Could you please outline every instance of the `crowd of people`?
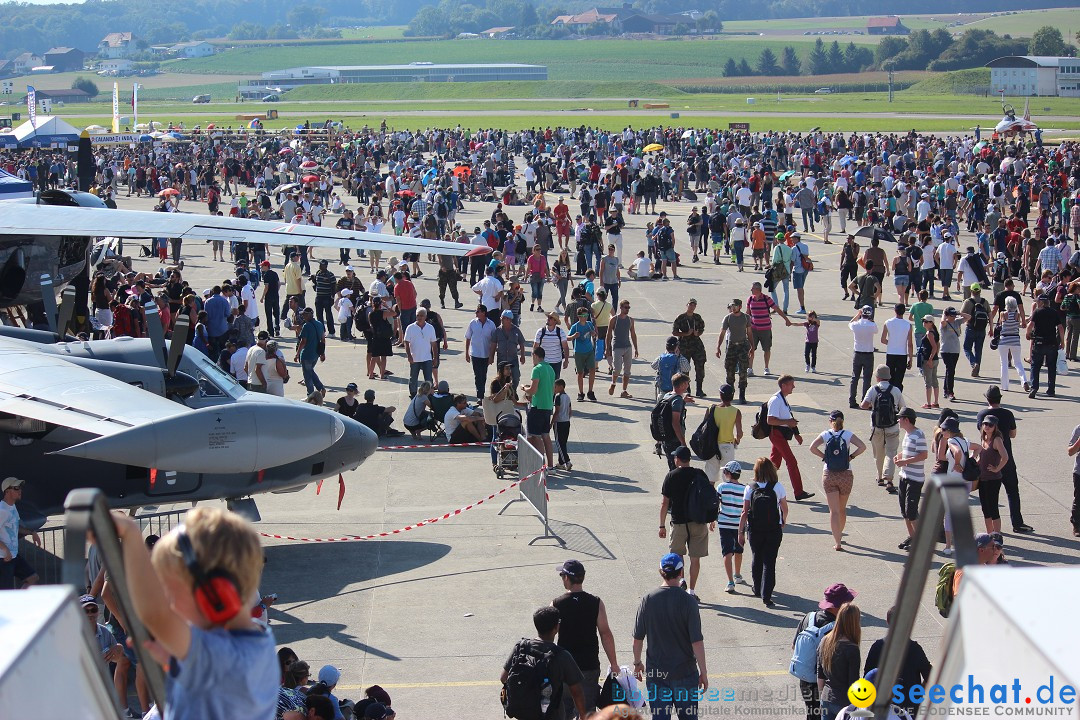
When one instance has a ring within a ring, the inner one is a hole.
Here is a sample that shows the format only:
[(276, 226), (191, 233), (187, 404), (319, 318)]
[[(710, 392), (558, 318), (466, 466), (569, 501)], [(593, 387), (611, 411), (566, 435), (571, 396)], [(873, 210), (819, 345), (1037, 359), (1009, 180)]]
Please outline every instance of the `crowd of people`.
[[(854, 304), (849, 412), (834, 408), (808, 448), (821, 462), (833, 549), (843, 553), (847, 506), (854, 487), (853, 458), (871, 452), (880, 489), (897, 497), (904, 527), (896, 527), (900, 549), (910, 548), (927, 474), (941, 473), (976, 485), (986, 530), (977, 539), (982, 563), (1003, 560), (999, 493), (1005, 489), (1013, 533), (1026, 533), (1013, 442), (1017, 418), (1003, 403), (1013, 369), (1030, 398), (1055, 398), (1058, 363), (1076, 359), (1080, 325), (1080, 164), (1076, 146), (907, 135), (715, 131), (679, 128), (390, 131), (384, 128), (292, 135), (256, 133), (161, 146), (97, 151), (96, 191), (109, 202), (120, 192), (160, 196), (160, 212), (206, 207), (206, 212), (386, 232), (487, 247), (491, 256), (383, 256), (377, 251), (317, 259), (304, 247), (284, 247), (279, 263), (265, 245), (214, 245), (213, 256), (232, 265), (221, 282), (201, 292), (184, 280), (183, 246), (158, 240), (160, 272), (135, 272), (121, 250), (95, 271), (91, 291), (96, 333), (113, 336), (146, 334), (143, 305), (155, 301), (169, 332), (182, 314), (191, 320), (187, 340), (253, 391), (283, 394), (291, 375), (283, 345), (293, 343), (308, 401), (322, 405), (327, 390), (316, 372), (330, 341), (365, 344), (367, 388), (351, 383), (336, 409), (390, 437), (397, 408), (375, 405), (378, 382), (409, 372), (404, 428), (416, 438), (429, 429), (451, 442), (490, 442), (494, 466), (499, 417), (525, 411), (525, 434), (550, 467), (568, 471), (573, 382), (561, 377), (573, 365), (577, 403), (597, 403), (597, 374), (613, 403), (628, 401), (639, 345), (630, 298), (620, 296), (621, 284), (684, 279), (679, 269), (699, 261), (753, 274), (716, 327), (690, 297), (684, 312), (651, 319), (671, 323), (670, 338), (652, 366), (656, 401), (649, 427), (669, 470), (663, 482), (659, 534), (670, 552), (660, 559), (661, 586), (643, 596), (633, 628), (633, 673), (644, 682), (651, 712), (690, 717), (709, 684), (697, 597), (712, 530), (719, 532), (727, 593), (745, 586), (770, 609), (783, 566), (779, 554), (791, 506), (814, 498), (791, 447), (804, 441), (794, 405), (798, 360), (773, 357), (774, 321), (804, 334), (803, 374), (828, 370), (817, 351), (825, 333), (837, 331), (814, 310), (812, 246), (839, 245), (841, 298)], [(258, 653), (234, 688), (213, 701), (277, 707), (276, 717), (322, 717), (339, 675), (328, 665), (309, 689), (310, 667), (294, 655), (266, 661), (265, 635), (222, 643), (218, 628), (247, 629), (252, 621), (240, 610), (219, 624), (193, 606), (185, 617), (173, 615), (165, 596), (191, 595), (192, 567), (227, 568), (242, 598), (256, 594), (261, 558), (219, 557), (196, 516), (187, 522), (190, 541), (174, 536), (148, 554), (133, 525), (118, 519), (129, 576), (153, 589), (136, 591), (136, 609), (167, 655), (193, 670), (171, 681), (177, 702), (202, 707), (195, 678), (220, 677), (241, 653)], [(503, 669), (504, 703), (536, 702), (553, 717), (584, 716), (597, 706), (604, 666), (628, 691), (602, 601), (584, 591), (585, 566), (573, 559), (559, 567), (566, 593), (533, 615), (537, 638), (517, 644)], [(860, 614), (853, 591), (837, 582), (795, 630), (792, 664), (811, 718), (844, 716), (848, 686), (863, 674), (872, 681), (879, 645), (860, 664)], [(969, 441), (956, 411), (956, 368), (961, 352), (979, 379), (988, 337), (1001, 362)], [(75, 169), (49, 151), (0, 155), (1, 166), (47, 187), (63, 185)], [(688, 410), (707, 396), (707, 333), (716, 333), (715, 359), (723, 359), (725, 379), (697, 434), (687, 428)], [(475, 392), (452, 392), (438, 368), (452, 342), (472, 369)], [(414, 279), (435, 275), (440, 307), (473, 313), (461, 338), (449, 337), (446, 323)], [(737, 449), (746, 432), (770, 445), (744, 486)], [(1067, 449), (1075, 457), (1072, 527), (1080, 535), (1080, 426)], [(492, 213), (469, 232), (457, 216), (466, 200), (490, 203)], [(907, 684), (925, 681), (930, 666), (921, 650), (911, 649), (902, 676)], [(906, 404), (903, 387), (917, 372), (926, 388), (922, 414)], [(753, 413), (742, 414), (751, 380), (775, 392)], [(629, 216), (652, 215), (642, 236), (624, 234)], [(685, 229), (658, 202), (687, 208)], [(531, 338), (520, 330), (529, 313), (543, 324)], [(953, 528), (946, 522), (943, 556), (953, 554)], [(746, 545), (752, 554), (749, 584), (741, 573)], [(527, 670), (546, 657), (545, 683)], [(234, 527), (236, 544), (248, 548), (247, 529)], [(790, 490), (778, 479), (785, 466)]]

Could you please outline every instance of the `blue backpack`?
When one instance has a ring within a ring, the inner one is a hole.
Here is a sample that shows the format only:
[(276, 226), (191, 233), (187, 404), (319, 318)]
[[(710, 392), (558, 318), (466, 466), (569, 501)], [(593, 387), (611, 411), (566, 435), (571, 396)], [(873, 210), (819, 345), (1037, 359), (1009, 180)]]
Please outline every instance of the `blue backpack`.
[(829, 471), (844, 471), (849, 469), (850, 465), (850, 453), (848, 444), (843, 435), (843, 432), (830, 432), (824, 448), (825, 462), (826, 466)]
[(679, 360), (679, 356), (673, 353), (664, 353), (658, 360), (658, 375), (657, 382), (660, 390), (665, 393), (669, 392), (673, 389), (671, 380), (674, 374), (678, 373)]
[(816, 611), (810, 611), (806, 617), (806, 626), (797, 635), (795, 639), (792, 657), (789, 666), (789, 673), (804, 682), (817, 682), (817, 677), (816, 669), (818, 648), (823, 637), (833, 628), (835, 623), (831, 622), (819, 628), (814, 625)]

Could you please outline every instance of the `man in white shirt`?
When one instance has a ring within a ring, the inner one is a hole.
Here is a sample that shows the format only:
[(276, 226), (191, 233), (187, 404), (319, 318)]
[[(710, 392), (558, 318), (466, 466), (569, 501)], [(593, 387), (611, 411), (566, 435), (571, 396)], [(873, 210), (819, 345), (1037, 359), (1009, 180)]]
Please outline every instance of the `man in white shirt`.
[(768, 423), (770, 430), (769, 438), (771, 446), (770, 460), (779, 471), (781, 461), (785, 462), (796, 501), (808, 499), (815, 494), (804, 490), (797, 461), (791, 450), (789, 442), (791, 438), (801, 445), (803, 440), (787, 399), (794, 389), (796, 380), (790, 375), (783, 375), (778, 380), (779, 391), (771, 397), (768, 403)]
[(881, 342), (886, 345), (886, 364), (890, 370), (893, 384), (902, 391), (906, 370), (911, 368), (914, 355), (913, 326), (904, 316), (908, 308), (902, 303), (898, 303), (894, 306), (895, 317), (885, 321), (881, 337)]
[(957, 290), (962, 292), (965, 301), (972, 295), (970, 289), (973, 284), (982, 282), (986, 280), (985, 262), (982, 256), (976, 252), (974, 247), (968, 246), (966, 254), (960, 261), (957, 267)]
[[(0, 590), (23, 589), (38, 582), (39, 575), (19, 553), (18, 539), (21, 520), (16, 504), (22, 496), (22, 490), (25, 480), (13, 477), (6, 477), (2, 483), (2, 499), (0, 499)], [(34, 542), (39, 548), (42, 544), (37, 532), (31, 534)]]
[(416, 321), (407, 327), (404, 334), (404, 341), (407, 357), (410, 367), (409, 392), (411, 397), (416, 396), (419, 372), (423, 371), (425, 381), (432, 382), (433, 360), (436, 352), (438, 339), (433, 325), (427, 322), (427, 310), (422, 307), (416, 310)]
[(928, 218), (931, 211), (931, 207), (928, 194), (923, 193), (919, 201), (916, 206), (917, 220), (919, 222), (923, 222)]
[(637, 258), (633, 261), (629, 270), (630, 276), (636, 280), (651, 280), (651, 271), (652, 265), (650, 259), (646, 256), (644, 251), (638, 251)]
[(480, 303), (493, 310), (499, 310), (500, 304), (503, 293), (503, 285), (494, 275), (493, 269), (489, 266), (485, 271), (485, 277), (474, 285), (471, 290), (480, 296)]
[(247, 350), (245, 361), (245, 371), (248, 381), (248, 389), (254, 392), (266, 393), (265, 367), (267, 360), (265, 348), (270, 336), (267, 331), (262, 331), (258, 333), (256, 344)]
[(943, 233), (941, 244), (935, 249), (935, 258), (939, 271), (939, 280), (942, 286), (942, 300), (947, 301), (952, 299), (949, 292), (951, 286), (957, 251), (951, 233)]
[(877, 325), (872, 319), (875, 310), (867, 304), (856, 312), (849, 324), (854, 337), (854, 347), (852, 373), (850, 384), (849, 399), (849, 408), (859, 408), (856, 392), (861, 375), (863, 395), (868, 391), (874, 364), (874, 342), (877, 335)]

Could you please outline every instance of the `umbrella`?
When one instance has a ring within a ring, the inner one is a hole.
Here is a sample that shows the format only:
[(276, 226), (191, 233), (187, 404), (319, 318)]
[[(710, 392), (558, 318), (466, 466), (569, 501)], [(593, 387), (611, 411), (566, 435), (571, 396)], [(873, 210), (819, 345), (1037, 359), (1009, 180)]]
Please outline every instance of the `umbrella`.
[(257, 119), (252, 119), (248, 124), (247, 128), (252, 129), (258, 129), (260, 125), (259, 120)]
[(986, 148), (987, 143), (986, 141), (980, 141), (974, 145), (973, 150), (977, 151), (982, 150), (985, 146)]
[(139, 136), (138, 141), (141, 142), (150, 142), (154, 139), (148, 134), (143, 134)]
[(166, 135), (162, 137), (161, 136), (160, 141), (164, 143), (174, 143), (181, 141), (177, 138), (170, 135)]
[(471, 168), (465, 165), (461, 165), (454, 168), (452, 172), (456, 176), (461, 177), (465, 177), (471, 174)]
[(171, 132), (167, 134), (169, 135), (168, 136), (176, 140), (180, 140), (184, 138), (183, 137), (180, 133), (176, 132)]
[(615, 162), (616, 165), (620, 165), (625, 163), (629, 161), (629, 155), (623, 154), (616, 159)]
[(661, 150), (665, 149), (663, 145), (656, 143), (651, 143), (653, 144), (646, 145), (643, 149), (644, 152), (652, 152)]
[(682, 139), (686, 139), (691, 137), (695, 134), (693, 129), (689, 129), (685, 131), (684, 132), (681, 136)]
[(150, 129), (149, 125), (145, 123), (139, 123), (134, 126), (134, 130), (142, 132)]
[(415, 192), (405, 189), (407, 190), (402, 190), (395, 193), (399, 196), (406, 197), (411, 197), (415, 196)]
[(880, 241), (896, 243), (895, 236), (887, 230), (879, 227), (869, 226), (865, 226), (856, 231), (855, 234), (858, 237), (863, 237), (871, 239), (876, 238)]
[(99, 125), (89, 125), (84, 129), (89, 133), (94, 134), (107, 132), (106, 128)]
[(275, 189), (275, 193), (279, 194), (291, 191), (299, 187), (299, 183), (290, 183), (279, 186)]
[(172, 188), (166, 188), (159, 193), (159, 197), (168, 197), (179, 194), (179, 190)]
[(285, 155), (290, 154), (294, 152), (292, 148), (290, 147), (285, 147), (278, 151), (279, 156), (280, 155)]
[(304, 183), (311, 183), (318, 182), (321, 178), (317, 175), (308, 174), (310, 175), (305, 175), (300, 179)]
[(790, 170), (780, 175), (779, 180), (780, 183), (783, 183), (787, 181), (787, 179), (796, 174), (796, 171)]
[(215, 129), (216, 125), (214, 123), (210, 123), (206, 126), (206, 130), (211, 130)]
[(308, 160), (301, 163), (300, 166), (303, 169), (313, 169), (318, 167), (317, 163), (311, 160)]
[(847, 165), (857, 161), (858, 158), (854, 155), (849, 155), (844, 157), (839, 161), (841, 165)]
[(150, 137), (156, 139), (162, 138), (165, 134), (165, 133), (156, 130), (150, 133)]
[(684, 189), (682, 193), (683, 197), (688, 200), (692, 202), (696, 202), (698, 198), (697, 197), (696, 193), (688, 189)]

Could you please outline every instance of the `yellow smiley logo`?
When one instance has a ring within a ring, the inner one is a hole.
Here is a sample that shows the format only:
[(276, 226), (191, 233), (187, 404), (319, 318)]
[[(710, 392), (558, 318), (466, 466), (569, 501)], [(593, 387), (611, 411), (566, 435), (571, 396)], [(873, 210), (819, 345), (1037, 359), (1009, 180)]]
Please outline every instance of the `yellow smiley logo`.
[(876, 695), (876, 690), (874, 685), (865, 679), (860, 678), (849, 687), (848, 694), (848, 698), (853, 705), (859, 708), (867, 708), (874, 702)]

